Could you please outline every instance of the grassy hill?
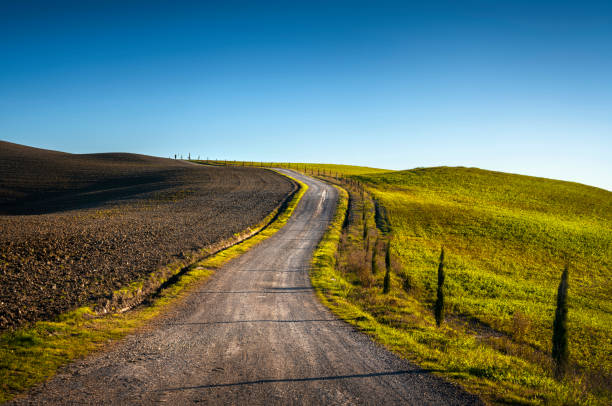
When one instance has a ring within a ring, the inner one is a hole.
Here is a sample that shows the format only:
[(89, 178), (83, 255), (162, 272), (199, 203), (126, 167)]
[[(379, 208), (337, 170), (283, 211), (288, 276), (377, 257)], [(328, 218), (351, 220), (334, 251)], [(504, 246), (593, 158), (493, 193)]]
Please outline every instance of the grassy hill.
[(288, 168), (310, 173), (324, 172), (327, 174), (342, 176), (371, 174), (391, 172), (386, 169), (359, 166), (335, 164), (313, 163), (264, 162), (254, 161), (218, 160), (192, 160), (195, 162), (213, 165), (242, 166), (277, 167)]
[(289, 165), (297, 165), (297, 168), (305, 168), (310, 172), (315, 171), (325, 171), (325, 173), (331, 173), (332, 175), (336, 174), (345, 176), (352, 175), (375, 174), (391, 172), (390, 170), (370, 167), (349, 165), (332, 164), (312, 163), (292, 163)]
[[(363, 266), (355, 266), (354, 254), (340, 255), (336, 282), (318, 280), (319, 284), (335, 294), (332, 303), (345, 303), (344, 310), (337, 304), (335, 311), (348, 317), (358, 308), (365, 321), (356, 324), (393, 349), (485, 396), (494, 403), (553, 403), (606, 404), (612, 397), (612, 300), (612, 192), (574, 183), (468, 168), (439, 167), (355, 176), (385, 209), (391, 229), (391, 251), (397, 259), (390, 295), (381, 295), (383, 272), (364, 276)], [(562, 270), (567, 262), (570, 270), (569, 308), (569, 341), (572, 370), (565, 382), (552, 379), (550, 354), (556, 292)], [(442, 246), (446, 253), (446, 321), (441, 328), (435, 327), (432, 309), (436, 294), (437, 266)], [(363, 221), (357, 212), (340, 243), (348, 252), (363, 245)], [(360, 203), (358, 193), (352, 193), (352, 211), (367, 210), (366, 222), (374, 223), (372, 206), (367, 200)]]

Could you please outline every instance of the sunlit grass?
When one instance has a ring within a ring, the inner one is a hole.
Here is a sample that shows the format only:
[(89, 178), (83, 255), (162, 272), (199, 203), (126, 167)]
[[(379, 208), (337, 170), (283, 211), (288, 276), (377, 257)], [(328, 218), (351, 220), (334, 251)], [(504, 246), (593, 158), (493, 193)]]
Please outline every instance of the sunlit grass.
[[(314, 171), (315, 172), (319, 171), (326, 174), (333, 176), (337, 174), (342, 176), (349, 175), (354, 175), (373, 174), (390, 172), (390, 170), (384, 169), (360, 166), (332, 164), (314, 163), (292, 163), (288, 165), (294, 166), (299, 170), (303, 171), (304, 167), (309, 173)], [(278, 163), (282, 165), (287, 165), (287, 163)]]
[(297, 170), (302, 172), (315, 173), (318, 171), (322, 174), (324, 173), (332, 175), (345, 176), (352, 175), (373, 174), (390, 172), (390, 170), (384, 169), (360, 166), (335, 164), (313, 163), (299, 163), (277, 162), (243, 161), (226, 160), (200, 160), (195, 162), (214, 165), (243, 166), (250, 167), (285, 168)]
[[(612, 192), (577, 184), (463, 168), (433, 168), (377, 175), (357, 176), (387, 209), (392, 229), (392, 252), (398, 257), (398, 266), (393, 274), (391, 295), (381, 295), (383, 272), (374, 275), (373, 287), (364, 286), (358, 275), (338, 270), (339, 266), (320, 265), (313, 274), (313, 281), (324, 301), (337, 313), (396, 352), (459, 383), (493, 403), (546, 404), (610, 404), (610, 379), (612, 372), (612, 314), (611, 291)], [(550, 349), (556, 290), (562, 269), (567, 261), (570, 265), (569, 315), (571, 374), (563, 381), (557, 382), (551, 375)], [(432, 310), (435, 297), (437, 263), (442, 245), (446, 252), (446, 287), (447, 319), (441, 328), (436, 328)], [(361, 224), (356, 222), (357, 232), (348, 230), (354, 249), (358, 249)]]

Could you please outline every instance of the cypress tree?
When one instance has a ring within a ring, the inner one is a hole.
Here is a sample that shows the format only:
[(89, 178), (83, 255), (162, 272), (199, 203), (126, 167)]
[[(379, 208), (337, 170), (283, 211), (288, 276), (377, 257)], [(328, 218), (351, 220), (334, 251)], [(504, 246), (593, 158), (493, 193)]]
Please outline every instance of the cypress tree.
[(567, 302), (568, 280), (568, 268), (567, 264), (562, 274), (560, 283), (558, 287), (557, 302), (555, 313), (555, 317), (553, 325), (552, 348), (552, 356), (555, 363), (555, 377), (562, 378), (565, 374), (567, 369), (569, 352), (568, 349), (567, 322), (568, 311)]
[(377, 272), (377, 255), (376, 257), (377, 252), (378, 240), (375, 240), (373, 247), (372, 252), (371, 266), (372, 274), (376, 274)]
[(436, 323), (439, 328), (444, 318), (444, 296), (443, 287), (445, 275), (444, 272), (444, 249), (442, 248), (438, 270), (437, 296), (434, 310), (435, 314)]
[(362, 217), (363, 225), (363, 239), (366, 240), (368, 236), (367, 216), (366, 211), (365, 200), (363, 200), (363, 213)]
[(388, 294), (390, 291), (390, 271), (391, 267), (390, 252), (390, 241), (387, 242), (385, 261), (386, 269), (386, 271), (383, 283), (383, 294)]
[(366, 221), (366, 204), (363, 193), (361, 194), (362, 204), (362, 219), (365, 224)]

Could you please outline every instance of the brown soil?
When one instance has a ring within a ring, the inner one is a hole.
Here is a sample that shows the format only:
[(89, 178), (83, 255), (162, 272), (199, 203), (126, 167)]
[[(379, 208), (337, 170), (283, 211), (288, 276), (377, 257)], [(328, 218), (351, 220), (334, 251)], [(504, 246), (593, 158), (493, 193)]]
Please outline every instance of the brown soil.
[(31, 321), (51, 318), (60, 313), (96, 300), (174, 260), (187, 256), (192, 252), (227, 238), (264, 219), (293, 189), (292, 183), (286, 178), (267, 170), (253, 168), (209, 167), (184, 162), (133, 154), (104, 154), (76, 155), (27, 147), (0, 141), (0, 329), (19, 326)]

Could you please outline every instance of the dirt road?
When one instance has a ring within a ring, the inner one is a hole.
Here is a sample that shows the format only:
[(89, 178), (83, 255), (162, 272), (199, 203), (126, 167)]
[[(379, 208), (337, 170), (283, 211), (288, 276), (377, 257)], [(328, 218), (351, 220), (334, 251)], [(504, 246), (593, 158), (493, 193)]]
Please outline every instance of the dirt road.
[(72, 364), (50, 381), (19, 401), (24, 403), (149, 404), (160, 402), (171, 404), (203, 403), (208, 404), (420, 404), (479, 404), (478, 399), (400, 359), (373, 343), (366, 337), (335, 317), (319, 303), (309, 282), (308, 269), (313, 250), (324, 232), (334, 212), (337, 196), (335, 189), (321, 182), (292, 173), (310, 187), (288, 224), (275, 235), (218, 271), (215, 276), (148, 331), (130, 337), (109, 351)]

